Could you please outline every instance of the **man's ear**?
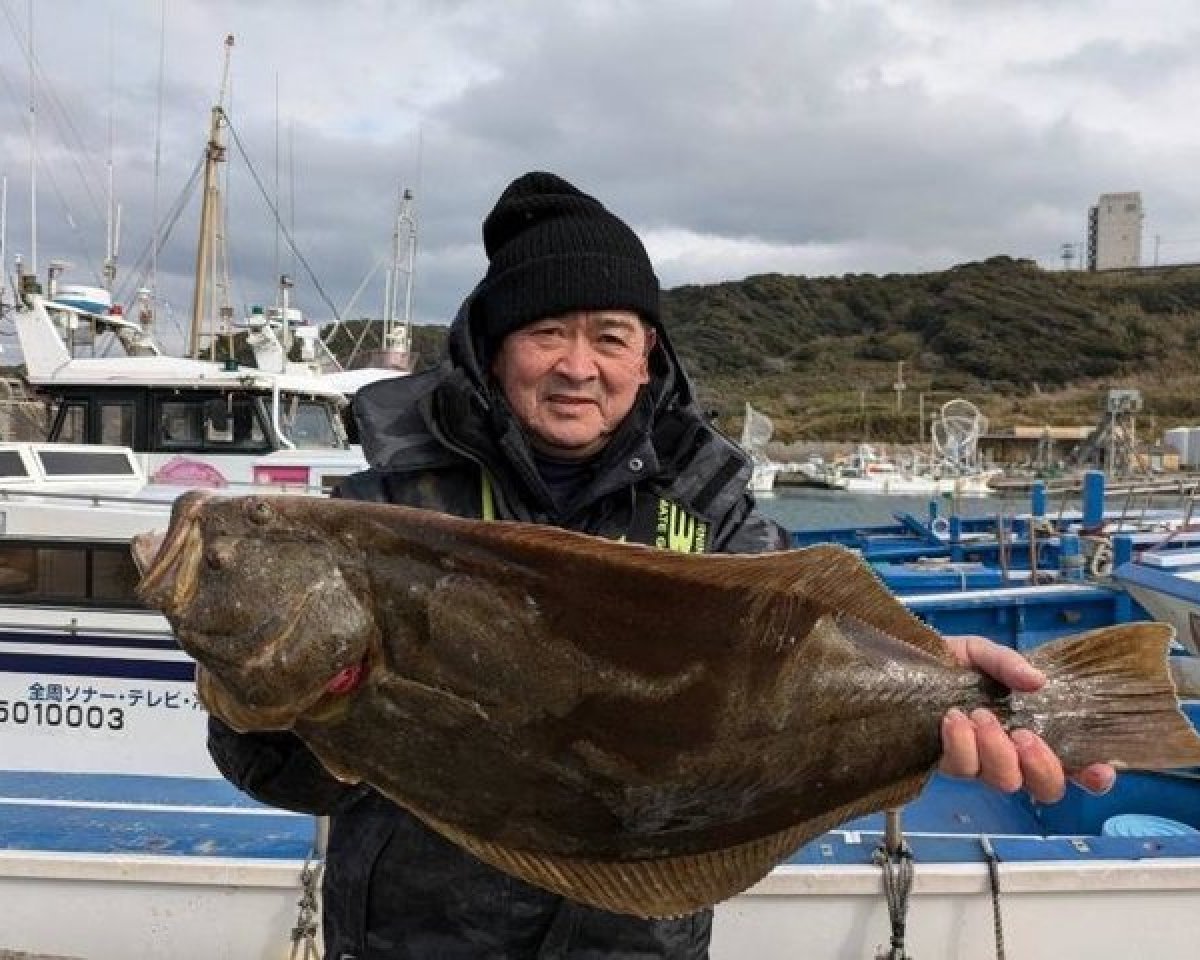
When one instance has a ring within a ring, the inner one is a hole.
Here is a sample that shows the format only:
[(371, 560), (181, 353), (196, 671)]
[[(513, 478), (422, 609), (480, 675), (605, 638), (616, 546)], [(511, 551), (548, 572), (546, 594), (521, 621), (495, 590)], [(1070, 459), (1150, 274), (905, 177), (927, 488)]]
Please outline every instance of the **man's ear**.
[(645, 333), (645, 343), (644, 356), (647, 360), (657, 344), (657, 332), (656, 328), (649, 324), (644, 325)]

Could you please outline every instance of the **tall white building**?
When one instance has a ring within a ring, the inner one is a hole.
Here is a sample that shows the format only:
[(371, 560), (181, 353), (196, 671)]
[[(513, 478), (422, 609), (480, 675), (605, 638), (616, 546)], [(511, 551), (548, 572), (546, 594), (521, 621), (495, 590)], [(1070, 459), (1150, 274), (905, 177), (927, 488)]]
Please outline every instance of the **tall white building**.
[(1088, 232), (1088, 270), (1098, 270), (1140, 266), (1143, 214), (1140, 192), (1102, 194), (1096, 205), (1089, 209)]

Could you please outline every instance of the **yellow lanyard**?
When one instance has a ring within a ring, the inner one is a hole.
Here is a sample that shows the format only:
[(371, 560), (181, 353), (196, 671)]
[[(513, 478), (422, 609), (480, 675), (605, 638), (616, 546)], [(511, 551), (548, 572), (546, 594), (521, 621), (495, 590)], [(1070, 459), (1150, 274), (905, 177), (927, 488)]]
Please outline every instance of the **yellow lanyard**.
[[(660, 499), (658, 503), (656, 536), (652, 545), (680, 553), (705, 553), (709, 524), (693, 517), (674, 503)], [(481, 517), (486, 522), (494, 521), (496, 516), (493, 485), (488, 471), (481, 470)], [(618, 539), (623, 542), (626, 537), (622, 536)]]
[(495, 520), (495, 508), (494, 495), (490, 476), (486, 470), (482, 470), (481, 491), (481, 515), (483, 520), (487, 522), (491, 522)]

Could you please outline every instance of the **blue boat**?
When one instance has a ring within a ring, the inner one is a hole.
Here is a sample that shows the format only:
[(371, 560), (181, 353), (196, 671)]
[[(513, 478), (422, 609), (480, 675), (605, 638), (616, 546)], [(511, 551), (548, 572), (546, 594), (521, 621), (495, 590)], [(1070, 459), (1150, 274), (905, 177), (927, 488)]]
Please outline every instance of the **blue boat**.
[[(178, 960), (280, 956), (315, 939), (322, 823), (254, 803), (221, 779), (205, 752), (205, 718), (191, 681), (191, 666), (161, 616), (131, 603), (119, 589), (127, 536), (164, 522), (170, 499), (135, 491), (98, 496), (9, 491), (2, 501), (0, 606), (0, 892), (4, 906), (0, 949), (94, 958), (167, 957)], [(1101, 799), (1073, 789), (1062, 803), (1046, 807), (973, 784), (935, 777), (922, 795), (900, 813), (899, 824), (912, 859), (892, 861), (879, 853), (889, 823), (881, 815), (854, 821), (807, 844), (754, 888), (718, 906), (712, 955), (716, 959), (862, 958), (888, 942), (893, 929), (884, 879), (892, 883), (892, 911), (904, 906), (907, 943), (914, 955), (988, 960), (995, 955), (996, 906), (1004, 938), (1013, 956), (1106, 956), (1138, 949), (1155, 956), (1186, 956), (1195, 946), (1195, 906), (1200, 894), (1200, 773), (1182, 770), (1174, 774), (1123, 774), (1113, 792)], [(1142, 611), (1121, 588), (1083, 581), (914, 593), (904, 602), (943, 633), (980, 633), (1025, 650), (1060, 635), (1138, 618)], [(81, 563), (93, 575), (79, 578), (80, 596), (67, 596), (65, 572)], [(37, 590), (13, 593), (13, 587), (36, 573)], [(903, 897), (906, 862), (914, 868), (913, 888)], [(1194, 724), (1200, 720), (1200, 703), (1185, 705)]]

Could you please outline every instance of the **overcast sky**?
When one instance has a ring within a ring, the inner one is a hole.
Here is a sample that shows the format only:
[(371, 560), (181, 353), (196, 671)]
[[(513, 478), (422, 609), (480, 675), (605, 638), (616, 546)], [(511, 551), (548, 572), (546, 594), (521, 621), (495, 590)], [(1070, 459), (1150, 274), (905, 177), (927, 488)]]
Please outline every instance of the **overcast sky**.
[[(1200, 131), (1194, 102), (1200, 85), (1200, 5), (1193, 0), (592, 0), (0, 0), (0, 172), (8, 178), (7, 256), (30, 251), (29, 21), (33, 5), (39, 261), (66, 259), (74, 282), (95, 282), (103, 256), (109, 159), (122, 218), (118, 290), (138, 283), (131, 269), (176, 204), (200, 157), (221, 82), (225, 35), (234, 34), (228, 90), (233, 129), (227, 165), (231, 296), (237, 310), (273, 299), (278, 268), (295, 275), (293, 299), (312, 319), (328, 318), (317, 283), (340, 312), (363, 287), (351, 314), (379, 314), (399, 191), (413, 188), (420, 231), (413, 308), (416, 322), (445, 322), (485, 268), (479, 222), (509, 179), (532, 168), (555, 171), (604, 201), (642, 233), (665, 287), (728, 280), (765, 272), (810, 275), (926, 271), (999, 254), (1033, 258), (1048, 269), (1062, 269), (1062, 244), (1084, 241), (1087, 209), (1102, 192), (1141, 191), (1146, 211), (1143, 262), (1200, 261)], [(189, 310), (199, 192), (195, 191), (159, 257), (158, 289), (180, 325)], [(316, 281), (288, 254), (265, 199), (278, 204)]]

